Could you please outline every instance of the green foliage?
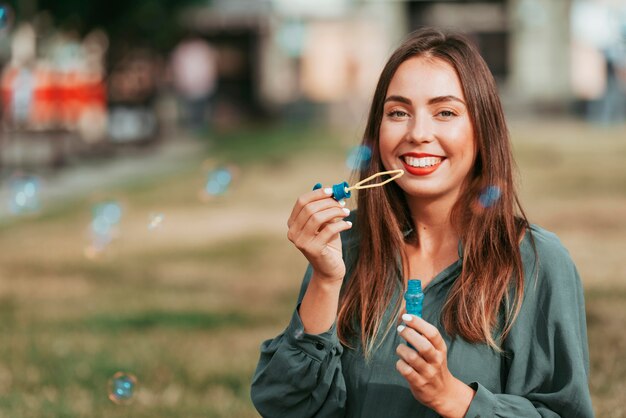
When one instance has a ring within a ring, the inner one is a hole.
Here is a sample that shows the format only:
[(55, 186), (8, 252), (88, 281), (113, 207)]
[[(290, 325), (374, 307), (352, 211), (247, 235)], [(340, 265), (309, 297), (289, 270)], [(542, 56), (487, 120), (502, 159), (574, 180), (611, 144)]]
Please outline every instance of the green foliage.
[[(142, 46), (164, 51), (172, 47), (184, 30), (179, 26), (178, 16), (180, 11), (189, 6), (196, 5), (210, 6), (210, 2), (197, 0), (93, 0), (89, 1), (77, 0), (39, 0), (36, 5), (40, 11), (46, 11), (50, 13), (57, 24), (64, 28), (78, 31), (83, 34), (95, 28), (103, 28), (109, 35), (114, 49), (130, 44), (138, 47)], [(26, 19), (30, 17), (24, 14), (30, 12), (19, 4), (17, 7), (17, 16)]]
[(335, 134), (326, 129), (305, 129), (295, 126), (285, 126), (280, 129), (264, 126), (250, 127), (238, 131), (221, 133), (212, 138), (210, 145), (210, 153), (223, 160), (239, 164), (259, 163), (269, 165), (280, 162), (299, 154), (309, 153), (322, 154), (341, 151), (340, 142)]

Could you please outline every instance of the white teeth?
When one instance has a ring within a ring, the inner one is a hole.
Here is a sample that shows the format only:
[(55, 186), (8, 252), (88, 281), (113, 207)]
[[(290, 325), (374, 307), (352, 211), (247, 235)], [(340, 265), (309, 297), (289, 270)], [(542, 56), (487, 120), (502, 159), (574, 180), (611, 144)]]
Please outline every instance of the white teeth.
[(403, 158), (407, 164), (413, 167), (428, 167), (436, 165), (440, 163), (442, 159), (438, 157), (430, 157), (418, 158), (407, 156)]

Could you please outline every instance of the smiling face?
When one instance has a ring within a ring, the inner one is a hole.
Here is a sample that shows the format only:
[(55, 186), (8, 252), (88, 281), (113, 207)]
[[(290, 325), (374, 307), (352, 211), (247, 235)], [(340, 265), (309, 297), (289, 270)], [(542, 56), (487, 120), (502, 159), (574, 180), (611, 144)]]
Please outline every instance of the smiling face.
[(414, 57), (403, 62), (394, 74), (387, 91), (379, 134), (379, 144), (381, 159), (386, 170), (403, 169), (407, 173), (396, 181), (406, 194), (409, 201), (413, 198), (424, 199), (436, 199), (448, 197), (455, 201), (459, 195), (464, 181), (472, 169), (476, 154), (472, 123), (465, 104), (465, 99), (460, 81), (454, 68), (445, 61), (436, 58)]

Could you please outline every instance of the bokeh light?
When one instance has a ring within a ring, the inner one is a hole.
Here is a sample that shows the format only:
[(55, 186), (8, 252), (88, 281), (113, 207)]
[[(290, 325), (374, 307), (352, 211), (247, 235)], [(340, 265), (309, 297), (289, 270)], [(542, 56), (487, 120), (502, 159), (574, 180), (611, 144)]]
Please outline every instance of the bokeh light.
[(346, 164), (349, 169), (354, 170), (361, 170), (366, 169), (369, 165), (371, 161), (372, 153), (371, 149), (367, 146), (363, 145), (360, 145), (355, 147), (350, 150), (346, 159)]
[(500, 199), (501, 195), (501, 191), (499, 187), (494, 185), (491, 185), (483, 189), (478, 199), (478, 202), (481, 207), (486, 209), (491, 207)]
[(85, 249), (85, 256), (91, 259), (95, 258), (98, 254), (105, 250), (114, 238), (117, 231), (117, 227), (120, 222), (122, 215), (122, 208), (119, 202), (113, 200), (101, 202), (95, 205), (92, 209), (92, 220), (90, 225), (91, 239), (91, 245)]
[(152, 213), (149, 215), (148, 230), (152, 231), (160, 228), (164, 219), (164, 214), (160, 213)]
[(36, 212), (40, 209), (40, 201), (39, 197), (40, 193), (40, 182), (38, 177), (30, 175), (15, 175), (9, 181), (10, 194), (9, 203), (9, 210), (14, 214), (24, 214)]
[(207, 177), (207, 181), (205, 185), (204, 191), (207, 195), (212, 196), (216, 196), (224, 194), (228, 189), (232, 182), (233, 178), (233, 174), (231, 169), (226, 167), (221, 167), (210, 172)]
[(120, 371), (114, 374), (108, 382), (108, 398), (113, 402), (120, 405), (132, 402), (134, 393), (135, 393), (137, 384), (137, 378), (132, 374)]

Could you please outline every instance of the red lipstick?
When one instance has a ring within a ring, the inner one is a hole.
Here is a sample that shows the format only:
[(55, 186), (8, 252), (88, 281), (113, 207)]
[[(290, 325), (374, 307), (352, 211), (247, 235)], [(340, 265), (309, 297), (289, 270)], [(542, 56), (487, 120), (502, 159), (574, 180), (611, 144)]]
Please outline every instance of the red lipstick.
[[(406, 171), (413, 175), (418, 176), (425, 176), (430, 174), (434, 172), (441, 164), (445, 157), (424, 153), (411, 153), (402, 154), (401, 159), (403, 164)], [(416, 167), (411, 165), (406, 161), (408, 160), (409, 162), (414, 159), (420, 158), (436, 158), (440, 160), (435, 164), (423, 167)]]

